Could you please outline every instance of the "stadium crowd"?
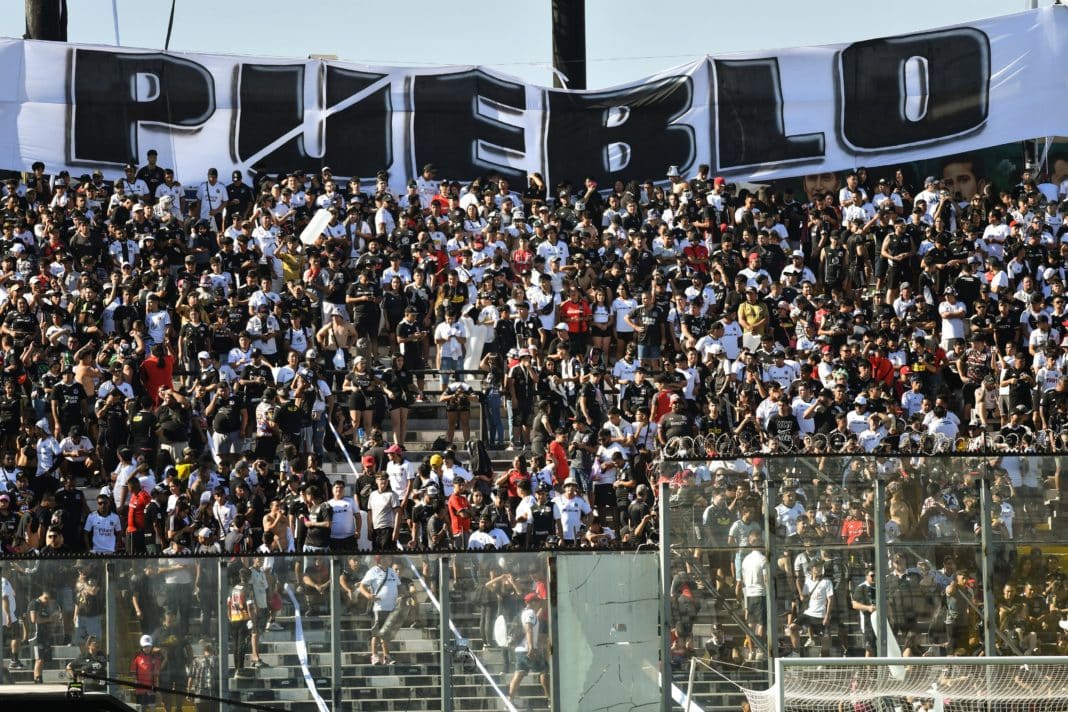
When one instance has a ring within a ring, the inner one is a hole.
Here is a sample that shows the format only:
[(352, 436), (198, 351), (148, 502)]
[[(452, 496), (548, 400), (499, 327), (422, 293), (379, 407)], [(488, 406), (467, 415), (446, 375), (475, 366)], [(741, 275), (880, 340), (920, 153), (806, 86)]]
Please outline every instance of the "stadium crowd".
[[(685, 177), (673, 165), (661, 179), (600, 185), (592, 178), (549, 185), (536, 173), (518, 187), (497, 176), (462, 183), (441, 179), (430, 164), (396, 196), (385, 172), (366, 182), (335, 179), (330, 169), (221, 179), (214, 169), (184, 185), (149, 152), (144, 166), (127, 165), (121, 178), (48, 172), (43, 164), (5, 181), (0, 196), (0, 363), (0, 544), (6, 553), (336, 553), (635, 545), (657, 542), (657, 483), (670, 479), (673, 505), (690, 512), (701, 545), (738, 548), (712, 575), (742, 593), (744, 556), (761, 527), (768, 454), (827, 456), (822, 478), (778, 473), (770, 527), (802, 549), (871, 542), (874, 478), (890, 481), (887, 539), (975, 540), (978, 523), (975, 477), (966, 472), (926, 467), (906, 455), (961, 450), (990, 452), (999, 535), (1009, 540), (1045, 521), (1045, 477), (1060, 487), (1060, 460), (1024, 455), (1059, 450), (1068, 420), (1065, 183), (1041, 181), (1027, 171), (1013, 185), (995, 186), (970, 156), (946, 159), (943, 173), (915, 183), (901, 169), (877, 178), (865, 171), (805, 177), (802, 192), (732, 185), (703, 167)], [(443, 403), (447, 430), (421, 461), (408, 460), (408, 417), (431, 401)], [(167, 568), (172, 612), (188, 609), (199, 565), (179, 563)], [(313, 566), (296, 570), (309, 607), (324, 585)], [(322, 463), (352, 456), (352, 477), (330, 482)], [(488, 452), (504, 451), (514, 464), (495, 473)], [(855, 559), (839, 584), (863, 574), (870, 561)], [(234, 579), (264, 593), (252, 566)], [(60, 605), (71, 634), (72, 583)], [(778, 587), (809, 600), (803, 583)], [(693, 594), (693, 582), (679, 581), (680, 597)], [(440, 376), (441, 392), (428, 388), (428, 374)]]

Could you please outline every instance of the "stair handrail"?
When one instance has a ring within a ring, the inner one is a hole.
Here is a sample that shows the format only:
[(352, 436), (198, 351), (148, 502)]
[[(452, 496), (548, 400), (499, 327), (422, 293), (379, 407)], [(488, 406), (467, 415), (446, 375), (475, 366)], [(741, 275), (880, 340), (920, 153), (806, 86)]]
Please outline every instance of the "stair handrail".
[[(490, 686), (500, 698), (507, 712), (519, 712), (514, 705), (495, 682), (493, 677), (477, 655), (466, 646), (458, 645), (474, 663), (476, 667), (486, 679)], [(408, 555), (402, 553), (402, 557), (423, 589), (434, 608), (441, 614), (441, 604), (414, 563)], [(446, 622), (457, 643), (467, 642), (451, 619)], [(403, 552), (403, 548), (398, 544), (398, 549)]]

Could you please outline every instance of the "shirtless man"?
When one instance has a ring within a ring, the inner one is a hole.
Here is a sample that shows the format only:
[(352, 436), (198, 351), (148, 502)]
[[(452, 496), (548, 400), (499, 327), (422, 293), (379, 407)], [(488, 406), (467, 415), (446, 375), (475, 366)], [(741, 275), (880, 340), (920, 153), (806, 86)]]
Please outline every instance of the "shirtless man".
[(295, 550), (294, 540), (288, 519), (281, 500), (277, 499), (271, 501), (270, 510), (263, 516), (263, 531), (272, 531), (275, 536), (275, 540), (282, 551), (291, 552)]

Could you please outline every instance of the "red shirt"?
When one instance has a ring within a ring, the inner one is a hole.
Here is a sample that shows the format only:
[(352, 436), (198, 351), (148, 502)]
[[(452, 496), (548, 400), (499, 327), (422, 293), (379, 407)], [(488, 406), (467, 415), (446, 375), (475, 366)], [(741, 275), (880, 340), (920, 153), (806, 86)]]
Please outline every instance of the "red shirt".
[(569, 469), (567, 452), (563, 445), (554, 439), (547, 448), (549, 453), (553, 456), (554, 464), (554, 485), (558, 485), (566, 479), (570, 473)]
[(141, 367), (141, 376), (148, 394), (152, 398), (154, 406), (158, 407), (159, 403), (158, 393), (160, 386), (173, 387), (173, 370), (175, 359), (172, 355), (164, 355), (161, 360), (152, 355), (144, 360)]
[(845, 541), (847, 545), (852, 545), (867, 533), (867, 526), (865, 520), (847, 517), (843, 523), (841, 530), (841, 536)]
[(142, 489), (135, 494), (131, 494), (128, 501), (127, 532), (131, 533), (142, 531), (144, 527), (145, 516), (145, 510), (147, 506), (152, 500), (151, 496)]
[(516, 469), (512, 469), (508, 474), (508, 478), (506, 486), (507, 496), (512, 498), (516, 498), (519, 496), (517, 487), (520, 481), (529, 480), (529, 475), (525, 475)]
[(700, 273), (707, 273), (708, 269), (707, 263), (694, 263), (693, 260), (707, 260), (709, 256), (708, 249), (702, 244), (698, 243), (697, 245), (689, 245), (683, 249), (683, 253), (690, 261), (690, 267)]
[(158, 685), (159, 674), (162, 662), (162, 657), (159, 653), (151, 652), (147, 654), (140, 652), (130, 661), (130, 672), (134, 674), (138, 687), (135, 689), (139, 692), (149, 692), (149, 687)]
[(454, 537), (461, 534), (468, 534), (471, 530), (471, 519), (465, 510), (468, 510), (470, 506), (467, 497), (455, 492), (448, 498), (448, 509), (450, 516), (451, 531)]
[(585, 299), (581, 299), (577, 303), (568, 298), (559, 305), (561, 318), (567, 325), (569, 333), (574, 334), (578, 334), (585, 333), (589, 328), (589, 323), (588, 319), (592, 316), (592, 311), (589, 304)]
[(532, 269), (533, 259), (533, 255), (529, 250), (517, 249), (512, 253), (511, 260), (511, 265), (514, 273), (521, 276), (530, 273)]
[(661, 390), (654, 396), (653, 403), (653, 407), (652, 422), (659, 423), (660, 419), (671, 410), (670, 399), (674, 392), (669, 390)]

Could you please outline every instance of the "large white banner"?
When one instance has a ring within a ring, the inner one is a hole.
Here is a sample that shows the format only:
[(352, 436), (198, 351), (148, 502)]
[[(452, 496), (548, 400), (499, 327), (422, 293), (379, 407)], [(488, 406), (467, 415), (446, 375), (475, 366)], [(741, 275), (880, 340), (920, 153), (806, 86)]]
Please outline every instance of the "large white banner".
[(161, 165), (174, 167), (179, 181), (201, 180), (208, 166), (262, 173), (331, 167), (336, 176), (370, 178), (385, 167), (395, 188), (432, 162), (440, 177), (461, 180), (496, 171), (522, 186), (528, 173), (539, 170), (550, 183), (592, 174), (605, 186), (617, 179), (661, 179), (671, 163), (685, 172), (704, 162), (718, 175), (764, 179), (913, 160), (1068, 132), (1068, 74), (1064, 46), (1068, 31), (1068, 8), (1057, 6), (959, 26), (856, 43), (707, 58), (610, 90), (583, 92), (536, 87), (474, 66), (425, 69), (362, 66), (344, 63), (180, 54), (0, 39), (0, 167), (23, 169), (42, 159), (51, 173), (64, 166), (77, 176), (98, 167), (111, 177), (126, 162), (143, 163), (147, 149), (157, 149)]

